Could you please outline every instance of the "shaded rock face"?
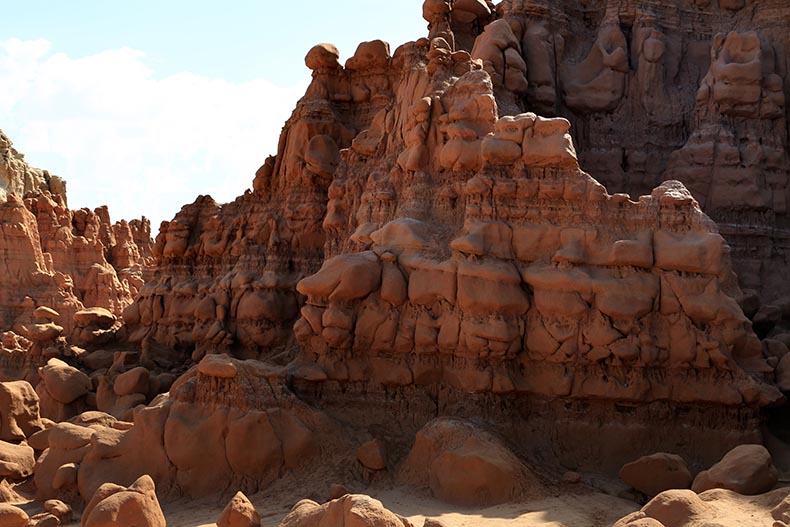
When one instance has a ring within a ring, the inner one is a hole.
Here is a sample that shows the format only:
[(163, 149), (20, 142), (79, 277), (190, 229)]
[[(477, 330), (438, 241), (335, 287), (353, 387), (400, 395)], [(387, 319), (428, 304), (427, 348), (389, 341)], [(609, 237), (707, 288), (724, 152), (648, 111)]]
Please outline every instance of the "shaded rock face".
[(773, 488), (778, 482), (778, 474), (770, 454), (764, 446), (751, 444), (753, 445), (740, 445), (728, 453), (715, 465), (697, 475), (691, 487), (694, 491), (700, 493), (710, 489), (717, 488), (728, 489), (744, 495), (755, 495), (767, 492)]
[(130, 423), (120, 423), (109, 416), (84, 422), (56, 424), (48, 433), (35, 477), (39, 496), (43, 499), (90, 499), (103, 482), (127, 485), (143, 475), (150, 475), (162, 495), (203, 496), (236, 488), (249, 493), (255, 493), (288, 472), (303, 468), (314, 462), (327, 462), (343, 441), (334, 423), (321, 413), (296, 398), (286, 387), (282, 373), (256, 361), (237, 361), (226, 356), (210, 355), (177, 380), (168, 393), (160, 395), (149, 405), (135, 408)]
[[(162, 225), (153, 247), (158, 268), (123, 315), (129, 338), (151, 356), (167, 348), (196, 361), (213, 352), (286, 363), (296, 393), (324, 403), (348, 390), (434, 394), (454, 393), (500, 402), (548, 407), (559, 416), (549, 427), (588, 420), (601, 443), (619, 433), (601, 416), (617, 411), (628, 434), (653, 425), (643, 416), (688, 411), (694, 418), (682, 432), (720, 426), (722, 443), (702, 454), (717, 457), (752, 433), (740, 425), (782, 396), (771, 384), (773, 369), (737, 300), (742, 299), (725, 238), (699, 205), (711, 205), (695, 182), (707, 173), (677, 171), (677, 180), (662, 181), (673, 152), (680, 151), (697, 125), (682, 116), (694, 110), (698, 121), (739, 119), (782, 120), (775, 70), (766, 66), (743, 84), (760, 86), (759, 101), (737, 99), (730, 62), (771, 56), (766, 42), (747, 35), (692, 41), (685, 14), (704, 27), (723, 27), (742, 14), (724, 7), (699, 8), (680, 1), (657, 6), (637, 1), (617, 10), (594, 0), (582, 11), (576, 2), (511, 1), (494, 6), (481, 2), (426, 2), (423, 14), (430, 23), (430, 36), (391, 50), (383, 41), (364, 42), (342, 67), (336, 47), (319, 43), (305, 57), (314, 79), (283, 130), (277, 153), (256, 172), (252, 190), (223, 207), (204, 195)], [(644, 191), (642, 198), (611, 193), (579, 167), (577, 146), (583, 160), (616, 189)], [(628, 170), (611, 168), (611, 144), (627, 144)], [(688, 448), (698, 443), (680, 435), (650, 449)], [(649, 452), (632, 452), (606, 461), (619, 466)], [(607, 131), (636, 114), (636, 130)], [(657, 130), (656, 148), (630, 139), (644, 136)], [(758, 11), (781, 7), (769, 1), (749, 9), (758, 24)], [(596, 417), (584, 414), (586, 403), (603, 410)], [(453, 410), (434, 401), (433, 415)], [(691, 96), (671, 92), (679, 82)], [(631, 427), (630, 412), (644, 420)], [(701, 448), (687, 459), (698, 463)]]
[[(781, 23), (790, 8), (785, 2), (727, 2), (679, 0), (658, 3), (635, 1), (620, 4), (599, 0), (589, 2), (534, 0), (506, 0), (497, 5), (497, 15), (509, 25), (526, 66), (527, 94), (515, 97), (518, 109), (569, 118), (581, 165), (612, 192), (626, 192), (634, 196), (646, 193), (665, 179), (683, 180), (707, 213), (722, 226), (722, 233), (734, 249), (734, 262), (743, 285), (758, 290), (765, 302), (788, 294), (787, 285), (778, 280), (777, 265), (786, 270), (788, 174), (790, 170), (787, 117), (788, 73), (787, 37)], [(512, 108), (512, 91), (496, 97), (503, 107)]]
[(12, 148), (10, 142), (0, 131), (0, 178), (3, 182), (0, 203), (0, 248), (4, 253), (0, 279), (0, 329), (16, 329), (36, 306), (55, 307), (59, 316), (54, 320), (69, 337), (75, 327), (73, 315), (85, 307), (102, 307), (119, 316), (127, 305), (131, 304), (152, 262), (150, 224), (146, 219), (111, 224), (107, 208), (71, 210), (66, 205), (65, 184), (61, 179), (27, 165), (22, 155)]
[(430, 422), (418, 432), (411, 450), (398, 469), (398, 482), (419, 487), (428, 487), (436, 498), (451, 503), (464, 506), (489, 506), (507, 502), (523, 496), (535, 497), (543, 492), (536, 476), (497, 438), (469, 422), (450, 418), (440, 418)]

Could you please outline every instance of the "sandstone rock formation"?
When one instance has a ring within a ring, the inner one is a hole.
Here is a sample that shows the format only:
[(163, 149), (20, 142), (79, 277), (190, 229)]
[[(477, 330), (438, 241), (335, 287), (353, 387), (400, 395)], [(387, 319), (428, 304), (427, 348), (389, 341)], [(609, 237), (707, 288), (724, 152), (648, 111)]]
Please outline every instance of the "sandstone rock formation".
[(690, 490), (672, 490), (664, 492), (654, 498), (639, 511), (625, 517), (615, 523), (613, 527), (702, 527), (714, 525), (722, 527), (760, 527), (768, 525), (783, 527), (782, 511), (786, 509), (788, 489), (778, 489), (772, 492), (756, 496), (744, 496), (728, 490), (718, 489), (706, 491), (699, 495)]
[(217, 527), (261, 527), (261, 519), (259, 514), (246, 496), (242, 492), (238, 492), (231, 500), (221, 514), (217, 522)]
[(322, 505), (307, 499), (298, 502), (282, 522), (279, 527), (318, 527), (324, 525), (353, 525), (361, 527), (412, 527), (408, 521), (386, 509), (381, 502), (366, 495), (354, 495), (350, 494)]
[(127, 527), (131, 526), (150, 527), (165, 527), (166, 522), (155, 493), (155, 484), (149, 476), (142, 476), (127, 488), (110, 483), (106, 483), (99, 487), (84, 510), (81, 523), (82, 527)]
[(21, 318), (29, 317), (33, 308), (43, 306), (54, 308), (58, 315), (54, 321), (63, 328), (64, 335), (70, 336), (76, 325), (72, 315), (86, 307), (103, 307), (119, 316), (131, 302), (144, 281), (152, 261), (149, 221), (145, 219), (111, 224), (107, 208), (68, 210), (66, 203), (65, 184), (61, 179), (27, 165), (23, 156), (13, 149), (9, 140), (0, 131), (0, 223), (0, 247), (4, 253), (0, 283), (0, 328), (6, 330), (19, 327)]
[(429, 487), (434, 496), (446, 502), (466, 506), (488, 506), (506, 502), (529, 494), (536, 495), (541, 493), (539, 481), (531, 472), (501, 441), (470, 423), (450, 418), (440, 418), (429, 423), (417, 434), (411, 450), (399, 469), (398, 480), (403, 483), (420, 487)]
[(110, 416), (75, 423), (59, 423), (49, 431), (44, 451), (34, 475), (40, 498), (74, 499), (78, 495), (87, 501), (104, 482), (128, 484), (144, 474), (153, 478), (162, 494), (203, 496), (236, 487), (252, 493), (290, 472), (326, 459), (343, 441), (331, 420), (292, 395), (276, 369), (255, 361), (236, 361), (224, 356), (210, 355), (177, 380), (167, 394), (160, 395), (148, 406), (138, 406), (131, 414), (131, 422), (118, 422)]
[[(19, 480), (33, 474), (36, 497), (85, 508), (83, 526), (163, 524), (154, 492), (175, 497), (258, 491), (288, 478), (339, 477), (428, 488), (437, 500), (477, 507), (542, 495), (544, 480), (566, 472), (566, 486), (588, 481), (588, 472), (621, 477), (653, 500), (617, 525), (636, 527), (787, 520), (786, 492), (747, 498), (713, 486), (758, 495), (777, 483), (771, 457), (760, 447), (735, 445), (760, 442), (764, 416), (783, 404), (790, 382), (790, 299), (783, 272), (787, 187), (787, 61), (781, 24), (790, 8), (778, 1), (676, 0), (665, 2), (594, 0), (425, 0), (423, 8), (429, 35), (394, 49), (380, 39), (362, 43), (343, 65), (336, 46), (318, 43), (304, 57), (313, 79), (285, 126), (276, 152), (257, 171), (250, 190), (226, 205), (202, 195), (160, 227), (153, 243), (146, 220), (110, 224), (107, 209), (70, 211), (56, 179), (29, 169), (9, 146), (4, 151), (7, 197), (0, 205), (0, 323), (5, 321), (0, 368), (4, 376), (31, 382), (0, 388), (0, 474)], [(335, 486), (331, 502), (300, 501), (282, 523), (286, 527), (338, 524), (405, 527), (410, 524), (375, 500)], [(238, 493), (219, 520), (221, 526), (261, 522), (245, 494)], [(533, 460), (546, 461), (548, 477), (531, 470)]]
[[(777, 266), (786, 267), (784, 256), (788, 173), (789, 169), (787, 114), (788, 74), (787, 39), (781, 25), (789, 7), (783, 2), (731, 2), (679, 0), (658, 3), (637, 1), (624, 4), (605, 0), (586, 2), (583, 7), (574, 1), (506, 0), (496, 6), (497, 18), (510, 25), (526, 65), (527, 95), (516, 95), (516, 106), (548, 115), (568, 117), (581, 164), (612, 192), (628, 192), (633, 197), (647, 193), (665, 179), (678, 179), (686, 183), (705, 211), (722, 226), (722, 233), (733, 248), (733, 259), (742, 284), (758, 291), (765, 302), (788, 296), (787, 286), (775, 278)], [(513, 92), (496, 95), (499, 106), (512, 107)]]
[(767, 492), (775, 486), (778, 480), (778, 475), (770, 454), (762, 445), (740, 445), (728, 453), (716, 464), (709, 469), (701, 472), (695, 478), (691, 489), (698, 493), (714, 488), (722, 488), (732, 490), (744, 495), (755, 495)]
[(12, 141), (0, 130), (0, 201), (6, 201), (8, 194), (22, 197), (27, 194), (42, 191), (46, 191), (55, 196), (59, 196), (63, 203), (66, 204), (66, 183), (62, 178), (52, 175), (45, 170), (33, 168), (25, 162), (24, 155), (15, 149)]
[[(585, 19), (570, 2), (505, 1), (496, 6), (481, 2), (425, 2), (423, 14), (430, 24), (429, 36), (393, 50), (382, 41), (363, 42), (344, 66), (332, 44), (318, 44), (304, 58), (314, 79), (283, 130), (276, 156), (268, 158), (255, 175), (252, 190), (225, 206), (204, 195), (162, 225), (153, 248), (158, 268), (123, 316), (128, 341), (141, 347), (141, 357), (173, 365), (218, 353), (285, 364), (295, 393), (344, 420), (344, 390), (393, 391), (419, 398), (426, 406), (413, 431), (435, 416), (431, 403), (449, 412), (456, 402), (474, 416), (485, 396), (502, 402), (505, 422), (517, 413), (504, 401), (522, 400), (554, 435), (552, 446), (570, 468), (596, 465), (612, 473), (642, 454), (680, 448), (692, 464), (711, 464), (737, 443), (760, 441), (754, 425), (762, 408), (783, 400), (771, 383), (778, 358), (769, 360), (740, 304), (746, 296), (733, 273), (730, 249), (714, 222), (702, 212), (691, 180), (661, 182), (670, 158), (690, 135), (677, 117), (699, 105), (700, 123), (721, 105), (686, 98), (711, 67), (704, 43), (687, 43), (691, 29), (679, 14), (692, 12), (703, 27), (718, 27), (735, 15), (721, 6), (710, 12), (678, 2), (674, 8), (597, 2)], [(633, 126), (667, 131), (655, 149), (599, 127), (636, 115)], [(624, 172), (608, 162), (619, 158), (597, 144), (598, 136), (620, 138), (627, 147), (629, 185), (611, 178)], [(734, 49), (754, 48), (756, 40), (720, 42), (722, 62), (706, 79), (714, 91)], [(601, 438), (595, 454), (580, 455), (572, 444), (573, 433), (591, 433)], [(610, 192), (578, 166), (576, 146), (583, 161), (614, 188), (648, 193), (640, 198)], [(693, 423), (648, 434), (652, 420), (684, 414)], [(716, 448), (699, 448), (695, 437), (716, 429)], [(499, 432), (516, 437), (516, 426), (498, 424)], [(766, 86), (777, 85), (766, 67)], [(528, 110), (569, 117), (542, 117)], [(364, 416), (377, 426), (375, 411)]]
[(642, 457), (623, 466), (619, 474), (623, 481), (642, 493), (651, 498), (664, 491), (675, 489), (686, 489), (690, 488), (694, 480), (687, 464), (680, 456), (664, 453), (657, 453), (652, 455)]

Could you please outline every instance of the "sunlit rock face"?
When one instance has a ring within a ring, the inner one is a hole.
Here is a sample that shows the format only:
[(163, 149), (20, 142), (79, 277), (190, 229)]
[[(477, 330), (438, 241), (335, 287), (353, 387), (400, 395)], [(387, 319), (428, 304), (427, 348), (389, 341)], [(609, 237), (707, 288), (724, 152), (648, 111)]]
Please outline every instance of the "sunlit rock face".
[[(51, 321), (60, 326), (64, 336), (71, 337), (76, 328), (74, 314), (86, 307), (106, 308), (114, 317), (119, 317), (125, 307), (131, 304), (153, 262), (149, 223), (147, 219), (111, 223), (108, 208), (70, 210), (66, 204), (65, 181), (45, 171), (31, 167), (24, 161), (24, 156), (15, 150), (6, 136), (0, 132), (0, 248), (2, 252), (0, 280), (0, 330), (12, 330), (29, 339), (34, 312), (37, 307), (52, 308), (54, 314)], [(89, 344), (77, 335), (74, 341), (81, 345)]]
[[(759, 2), (746, 9), (737, 2), (634, 2), (615, 8), (603, 1), (504, 1), (500, 3), (427, 1), (423, 9), (430, 36), (393, 49), (382, 41), (363, 42), (344, 66), (333, 44), (316, 44), (304, 58), (314, 79), (283, 129), (278, 150), (256, 173), (251, 190), (225, 206), (204, 195), (162, 225), (153, 247), (157, 270), (123, 314), (128, 339), (151, 357), (174, 349), (182, 361), (198, 361), (208, 354), (226, 353), (238, 359), (262, 359), (285, 365), (296, 394), (339, 411), (348, 390), (422, 394), (426, 407), (479, 414), (488, 398), (509, 417), (524, 403), (555, 432), (577, 418), (585, 435), (606, 428), (599, 436), (600, 463), (622, 464), (648, 452), (615, 450), (648, 429), (648, 421), (689, 411), (687, 431), (671, 426), (649, 440), (654, 447), (688, 448), (694, 458), (713, 458), (746, 437), (739, 420), (752, 422), (759, 409), (782, 398), (772, 383), (775, 360), (769, 361), (740, 304), (746, 296), (732, 268), (748, 287), (772, 284), (751, 295), (768, 301), (787, 290), (778, 278), (767, 281), (754, 253), (744, 251), (754, 241), (781, 261), (781, 229), (761, 238), (757, 228), (781, 226), (787, 171), (784, 35), (774, 23), (789, 9), (780, 2)], [(711, 452), (696, 447), (696, 434), (713, 427), (720, 439)], [(715, 408), (716, 417), (705, 420), (702, 408)], [(576, 456), (557, 439), (562, 455)]]

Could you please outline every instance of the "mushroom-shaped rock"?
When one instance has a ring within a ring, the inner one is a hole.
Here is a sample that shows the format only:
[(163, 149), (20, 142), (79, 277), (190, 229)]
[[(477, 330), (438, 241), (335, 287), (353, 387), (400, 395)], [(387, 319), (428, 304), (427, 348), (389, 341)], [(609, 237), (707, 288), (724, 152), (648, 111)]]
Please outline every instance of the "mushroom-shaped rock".
[(57, 401), (64, 404), (69, 404), (90, 391), (92, 387), (90, 379), (86, 374), (58, 359), (52, 358), (47, 363), (47, 364), (39, 369), (39, 374), (44, 382), (48, 393)]
[(260, 527), (261, 523), (261, 519), (259, 514), (251, 502), (240, 490), (230, 501), (221, 514), (217, 522), (217, 527)]
[(768, 491), (774, 487), (778, 480), (778, 474), (768, 450), (763, 445), (751, 444), (749, 445), (740, 445), (729, 452), (717, 463), (708, 470), (700, 472), (694, 480), (692, 488), (695, 492), (700, 493), (713, 488), (719, 488), (728, 489), (744, 495), (757, 495)]
[(47, 322), (45, 323), (36, 323), (26, 327), (26, 336), (36, 342), (49, 342), (58, 338), (63, 333), (63, 327), (58, 325), (53, 322)]
[(297, 503), (281, 523), (279, 527), (313, 527), (343, 525), (358, 527), (409, 527), (410, 525), (408, 521), (385, 508), (381, 502), (366, 495), (349, 494), (321, 505), (313, 501), (305, 499)]
[(34, 320), (38, 322), (52, 322), (56, 320), (60, 317), (59, 313), (53, 309), (45, 306), (40, 306), (35, 309), (33, 313)]
[(313, 47), (308, 53), (305, 58), (305, 63), (308, 68), (312, 70), (327, 69), (336, 69), (341, 67), (339, 61), (339, 51), (335, 45), (326, 43), (322, 43)]
[(105, 308), (97, 307), (90, 308), (78, 311), (74, 315), (74, 321), (77, 326), (85, 328), (94, 328), (106, 330), (112, 327), (116, 321), (115, 315)]
[(632, 487), (646, 495), (652, 497), (664, 491), (672, 489), (688, 489), (694, 479), (685, 461), (679, 456), (666, 453), (657, 453), (648, 456), (644, 456), (623, 466), (619, 474), (621, 479)]
[(385, 66), (389, 60), (390, 56), (389, 44), (381, 40), (375, 40), (373, 41), (360, 43), (354, 55), (346, 63), (346, 69), (353, 70), (362, 70), (377, 67)]
[(25, 511), (13, 505), (6, 503), (0, 503), (0, 526), (5, 527), (26, 527), (29, 522), (29, 516)]
[(150, 476), (144, 475), (127, 488), (111, 483), (105, 483), (99, 487), (85, 509), (82, 518), (82, 527), (166, 527), (166, 522), (155, 492), (155, 485)]

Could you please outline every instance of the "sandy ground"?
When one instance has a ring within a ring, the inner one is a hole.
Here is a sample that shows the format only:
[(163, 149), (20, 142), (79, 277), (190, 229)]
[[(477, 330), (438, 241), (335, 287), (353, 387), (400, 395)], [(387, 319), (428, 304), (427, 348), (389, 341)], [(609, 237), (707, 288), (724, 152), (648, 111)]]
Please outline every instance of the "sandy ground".
[[(543, 497), (481, 509), (462, 509), (433, 499), (423, 492), (406, 488), (367, 489), (367, 493), (379, 500), (389, 509), (408, 518), (415, 527), (421, 527), (426, 517), (437, 518), (447, 527), (610, 527), (614, 522), (640, 508), (636, 503), (591, 490), (581, 485), (566, 485)], [(772, 525), (770, 510), (790, 494), (790, 487), (784, 487), (761, 496), (744, 496), (718, 489), (700, 495), (701, 499), (711, 506), (709, 513), (690, 523), (688, 527), (764, 527)], [(229, 499), (213, 497), (200, 500), (179, 500), (162, 503), (169, 527), (212, 527)], [(262, 516), (262, 527), (276, 527), (288, 513), (293, 505), (304, 497), (295, 490), (289, 493), (278, 492), (279, 495), (263, 492), (249, 497)], [(28, 502), (20, 505), (31, 515), (41, 511), (41, 503)], [(80, 526), (79, 517), (64, 526)]]
[[(370, 489), (367, 493), (383, 502), (385, 507), (409, 519), (415, 527), (421, 527), (426, 517), (438, 518), (448, 527), (506, 527), (510, 526), (529, 527), (608, 527), (618, 519), (639, 508), (637, 504), (580, 487), (572, 493), (560, 493), (542, 498), (481, 509), (462, 509), (437, 501), (421, 493), (407, 489), (384, 489), (377, 491)], [(213, 527), (225, 504), (212, 499), (192, 502), (180, 501), (163, 504), (169, 527)], [(287, 515), (291, 508), (301, 497), (275, 497), (260, 493), (250, 498), (262, 516), (262, 526), (275, 527)]]

